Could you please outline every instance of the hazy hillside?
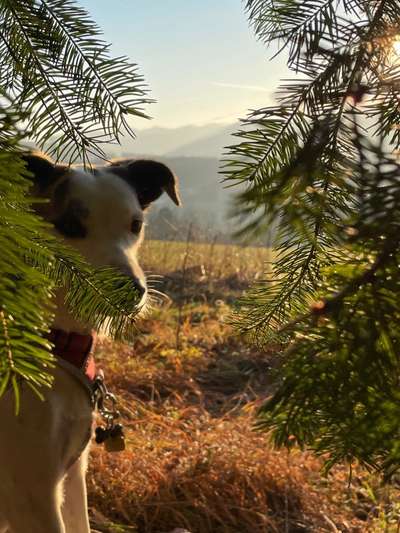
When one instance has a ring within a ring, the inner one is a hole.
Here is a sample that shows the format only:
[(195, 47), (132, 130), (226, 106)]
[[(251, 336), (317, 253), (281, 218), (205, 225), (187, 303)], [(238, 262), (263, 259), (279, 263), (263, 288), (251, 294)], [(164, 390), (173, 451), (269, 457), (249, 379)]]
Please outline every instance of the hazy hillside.
[[(122, 151), (116, 155), (124, 157), (141, 156), (152, 157), (165, 163), (172, 168), (179, 178), (181, 195), (183, 203), (182, 209), (175, 210), (167, 197), (161, 199), (153, 208), (152, 219), (156, 218), (156, 211), (163, 210), (163, 220), (172, 227), (177, 226), (175, 238), (184, 238), (181, 234), (191, 222), (211, 233), (226, 232), (229, 224), (227, 220), (227, 213), (234, 193), (232, 189), (228, 189), (221, 183), (222, 177), (219, 173), (220, 163), (223, 147), (233, 142), (230, 133), (236, 129), (235, 125), (221, 125), (211, 124), (206, 126), (188, 126), (174, 129), (152, 128), (139, 132), (136, 141), (132, 142), (132, 149), (124, 145)], [(155, 235), (161, 237), (164, 233)]]
[(219, 160), (214, 158), (196, 157), (162, 157), (161, 160), (171, 167), (179, 177), (180, 181), (180, 186), (184, 209), (191, 210), (195, 208), (198, 212), (203, 214), (210, 213), (212, 219), (220, 221), (224, 218), (225, 212), (229, 202), (229, 196), (221, 182), (221, 177), (218, 173), (219, 169)]
[(127, 139), (123, 142), (122, 147), (115, 149), (116, 155), (120, 155), (122, 152), (131, 156), (137, 154), (179, 156), (190, 156), (211, 157), (220, 158), (223, 147), (231, 143), (230, 133), (236, 129), (236, 125), (207, 124), (208, 125), (198, 126), (191, 125), (175, 128), (161, 128), (157, 127), (136, 131), (136, 139)]
[[(178, 209), (174, 206), (168, 197), (164, 196), (153, 206), (151, 214), (152, 238), (164, 238), (185, 239), (188, 227), (192, 225), (197, 228), (198, 237), (205, 233), (210, 237), (227, 230), (228, 225), (227, 214), (233, 193), (227, 190), (221, 182), (222, 177), (218, 174), (220, 161), (215, 158), (187, 157), (158, 157), (157, 159), (168, 165), (176, 174), (179, 178), (181, 196), (183, 205)], [(159, 227), (160, 224), (170, 226), (165, 229)], [(162, 217), (158, 218), (157, 213), (162, 212)]]
[(217, 131), (211, 132), (211, 130), (207, 136), (192, 141), (188, 140), (182, 145), (166, 154), (169, 156), (184, 156), (213, 157), (220, 159), (223, 155), (224, 148), (234, 142), (232, 134), (237, 128), (236, 124), (231, 124), (220, 128)]

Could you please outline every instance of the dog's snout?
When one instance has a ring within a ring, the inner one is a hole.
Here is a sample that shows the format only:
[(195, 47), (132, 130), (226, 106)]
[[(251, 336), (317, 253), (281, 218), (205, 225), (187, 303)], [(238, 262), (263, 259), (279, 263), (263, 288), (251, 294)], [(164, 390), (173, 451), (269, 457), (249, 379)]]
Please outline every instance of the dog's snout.
[(116, 267), (119, 271), (130, 279), (134, 289), (140, 299), (141, 300), (145, 295), (147, 290), (145, 278), (142, 274), (141, 269), (137, 267), (135, 269), (130, 266), (120, 266)]
[(138, 294), (140, 298), (142, 298), (146, 291), (146, 288), (139, 279), (134, 279), (133, 282), (134, 287)]

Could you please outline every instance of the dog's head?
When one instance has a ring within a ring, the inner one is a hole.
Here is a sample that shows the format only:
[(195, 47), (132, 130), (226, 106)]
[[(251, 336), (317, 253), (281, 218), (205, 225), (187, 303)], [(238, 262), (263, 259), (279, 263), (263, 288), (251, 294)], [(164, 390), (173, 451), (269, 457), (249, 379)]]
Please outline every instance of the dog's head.
[(49, 198), (49, 202), (38, 205), (37, 210), (45, 219), (53, 224), (57, 233), (61, 235), (69, 244), (78, 249), (83, 256), (94, 266), (112, 266), (134, 279), (141, 296), (140, 306), (144, 304), (147, 290), (145, 276), (138, 263), (137, 252), (144, 235), (144, 215), (147, 208), (165, 192), (176, 205), (180, 205), (177, 178), (165, 164), (151, 160), (121, 160), (105, 166), (97, 167), (91, 172), (79, 168), (56, 164), (41, 155), (29, 153), (24, 156), (28, 169), (33, 176), (33, 196)]

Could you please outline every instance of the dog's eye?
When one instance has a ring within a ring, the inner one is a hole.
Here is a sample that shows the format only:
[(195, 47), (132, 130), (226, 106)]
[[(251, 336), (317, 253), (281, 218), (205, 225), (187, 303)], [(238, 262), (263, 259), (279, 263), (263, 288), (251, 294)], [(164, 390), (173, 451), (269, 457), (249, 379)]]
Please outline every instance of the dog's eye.
[(131, 224), (131, 232), (135, 234), (139, 234), (141, 230), (143, 225), (143, 221), (134, 219)]

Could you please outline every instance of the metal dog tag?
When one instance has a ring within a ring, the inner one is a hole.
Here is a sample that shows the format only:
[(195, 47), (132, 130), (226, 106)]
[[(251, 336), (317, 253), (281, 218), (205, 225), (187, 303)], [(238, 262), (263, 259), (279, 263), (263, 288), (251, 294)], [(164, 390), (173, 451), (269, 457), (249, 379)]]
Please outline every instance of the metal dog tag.
[(111, 437), (111, 436), (105, 441), (104, 445), (107, 452), (120, 452), (124, 450), (125, 450), (125, 440), (123, 435), (116, 437)]
[(109, 434), (107, 438), (104, 442), (105, 448), (108, 452), (119, 452), (125, 450), (125, 439), (122, 424), (117, 424), (110, 429)]
[(125, 450), (125, 440), (122, 424), (115, 424), (115, 420), (119, 418), (120, 414), (116, 407), (117, 403), (116, 397), (108, 391), (104, 381), (104, 376), (100, 373), (96, 378), (93, 399), (93, 405), (98, 411), (105, 424), (96, 428), (95, 433), (95, 441), (99, 444), (103, 443), (107, 452), (118, 452)]

